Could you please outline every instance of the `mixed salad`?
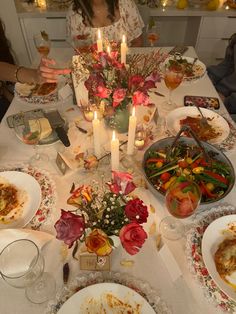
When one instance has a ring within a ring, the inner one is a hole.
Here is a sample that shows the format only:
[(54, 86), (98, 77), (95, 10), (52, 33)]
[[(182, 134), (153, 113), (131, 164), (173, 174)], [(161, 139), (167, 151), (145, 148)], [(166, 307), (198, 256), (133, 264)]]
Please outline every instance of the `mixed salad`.
[(153, 185), (160, 193), (165, 194), (170, 185), (180, 176), (185, 176), (199, 185), (202, 195), (201, 202), (207, 202), (219, 199), (226, 193), (229, 187), (234, 182), (234, 173), (232, 173), (232, 168), (224, 162), (220, 161), (216, 158), (216, 153), (212, 151), (208, 151), (209, 160), (206, 160), (202, 151), (199, 146), (190, 146), (184, 143), (179, 143), (172, 151), (170, 156), (167, 160), (167, 153), (169, 146), (165, 148), (151, 151), (145, 161), (144, 167), (146, 175)]

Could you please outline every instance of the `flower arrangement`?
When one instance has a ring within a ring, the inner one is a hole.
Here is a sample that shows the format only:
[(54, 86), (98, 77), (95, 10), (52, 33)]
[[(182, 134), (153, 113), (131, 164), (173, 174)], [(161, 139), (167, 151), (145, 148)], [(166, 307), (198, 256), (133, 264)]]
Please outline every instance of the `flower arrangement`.
[(119, 237), (121, 243), (124, 249), (131, 255), (137, 254), (147, 238), (147, 234), (141, 224), (147, 222), (148, 214), (148, 209), (140, 199), (129, 195), (136, 187), (132, 180), (132, 175), (120, 172), (113, 172), (113, 179), (100, 188), (98, 184), (92, 187), (85, 185), (71, 191), (71, 195), (67, 202), (76, 208), (72, 211), (66, 211), (62, 209), (60, 218), (55, 224), (56, 234), (57, 239), (62, 240), (70, 247), (77, 241), (84, 242), (89, 253), (94, 253), (98, 256), (105, 256), (110, 254), (114, 246), (113, 236)]
[(165, 60), (166, 56), (159, 50), (146, 54), (134, 54), (128, 55), (128, 64), (126, 65), (120, 62), (119, 46), (113, 42), (110, 52), (97, 52), (95, 48), (90, 54), (84, 55), (79, 55), (76, 61), (73, 65), (73, 69), (74, 75), (81, 79), (81, 76), (86, 76), (87, 78), (84, 83), (88, 91), (90, 100), (92, 102), (103, 108), (103, 112), (105, 116), (110, 116), (114, 115), (115, 111), (124, 109), (128, 107), (131, 102), (135, 106), (140, 105), (151, 106), (151, 100), (149, 96), (149, 93), (151, 89), (156, 87), (156, 83), (160, 81), (160, 64)]

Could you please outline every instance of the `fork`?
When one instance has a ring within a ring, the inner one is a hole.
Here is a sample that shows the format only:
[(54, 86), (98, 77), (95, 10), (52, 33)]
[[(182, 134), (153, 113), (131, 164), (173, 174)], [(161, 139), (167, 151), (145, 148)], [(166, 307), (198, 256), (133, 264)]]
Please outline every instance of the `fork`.
[(209, 128), (210, 126), (207, 120), (207, 119), (203, 114), (200, 108), (198, 107), (200, 106), (195, 105), (195, 106), (199, 112), (201, 116), (201, 118), (200, 122), (203, 128), (204, 127)]

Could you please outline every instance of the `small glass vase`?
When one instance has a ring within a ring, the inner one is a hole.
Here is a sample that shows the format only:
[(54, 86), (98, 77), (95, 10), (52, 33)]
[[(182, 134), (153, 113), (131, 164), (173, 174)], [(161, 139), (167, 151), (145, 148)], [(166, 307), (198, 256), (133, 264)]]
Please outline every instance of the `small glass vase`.
[(115, 110), (114, 114), (110, 116), (106, 116), (105, 119), (106, 125), (111, 128), (116, 130), (119, 133), (124, 133), (128, 132), (129, 120), (130, 112), (129, 107), (125, 107), (127, 108), (117, 109)]

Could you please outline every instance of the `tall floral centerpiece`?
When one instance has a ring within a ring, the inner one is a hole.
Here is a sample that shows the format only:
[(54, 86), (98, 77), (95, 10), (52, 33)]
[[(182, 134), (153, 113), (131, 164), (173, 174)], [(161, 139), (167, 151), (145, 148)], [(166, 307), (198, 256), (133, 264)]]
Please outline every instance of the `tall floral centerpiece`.
[(118, 132), (126, 132), (128, 128), (128, 122), (131, 106), (135, 106), (142, 105), (147, 106), (152, 104), (149, 95), (150, 90), (156, 87), (156, 83), (160, 81), (159, 68), (160, 65), (166, 57), (160, 50), (147, 54), (133, 54), (128, 56), (126, 65), (120, 62), (120, 56), (118, 44), (113, 43), (109, 52), (98, 52), (95, 50), (89, 54), (85, 55), (80, 55), (77, 60), (73, 65), (73, 71), (78, 78), (85, 74), (86, 78), (84, 83), (88, 91), (90, 102), (95, 103), (103, 113), (105, 119), (110, 127), (117, 129)]
[(113, 172), (113, 178), (111, 182), (107, 182), (102, 188), (98, 186), (81, 186), (73, 191), (67, 203), (74, 206), (74, 210), (70, 211), (61, 210), (61, 218), (55, 223), (55, 227), (57, 234), (57, 239), (62, 240), (70, 247), (77, 241), (84, 242), (89, 253), (94, 253), (98, 256), (106, 256), (110, 254), (114, 247), (114, 236), (119, 239), (124, 249), (131, 255), (137, 254), (147, 238), (147, 234), (141, 224), (147, 222), (148, 214), (148, 207), (137, 197), (132, 197), (130, 194), (136, 187), (133, 182), (130, 174), (118, 172)]

